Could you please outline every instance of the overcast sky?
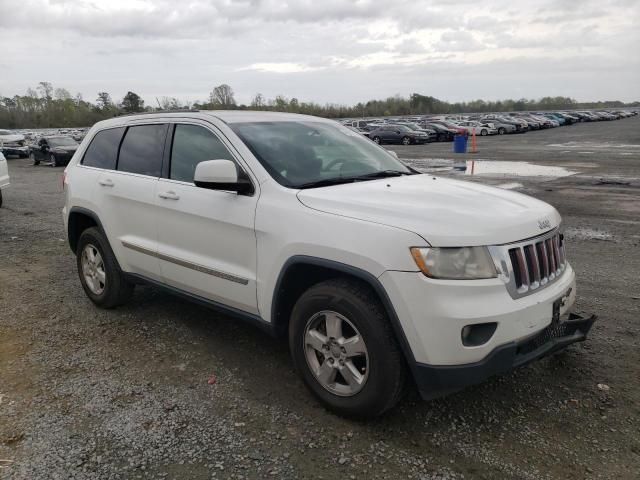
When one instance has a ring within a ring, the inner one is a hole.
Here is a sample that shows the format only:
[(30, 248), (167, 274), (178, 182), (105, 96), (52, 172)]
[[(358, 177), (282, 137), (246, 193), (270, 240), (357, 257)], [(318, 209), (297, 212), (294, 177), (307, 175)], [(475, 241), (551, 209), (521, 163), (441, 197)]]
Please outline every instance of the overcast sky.
[(566, 95), (581, 100), (640, 100), (640, 0), (541, 0), (531, 1), (475, 0), (471, 1), (371, 0), (0, 0), (0, 96), (19, 94), (45, 80), (94, 102), (97, 92), (107, 90), (118, 101), (129, 89), (139, 94), (149, 103), (155, 103), (154, 97), (171, 96), (190, 101), (206, 98), (214, 85), (230, 83), (239, 102), (248, 102), (257, 91), (270, 98), (280, 94), (301, 100), (350, 104), (371, 99), (417, 92), (450, 101)]

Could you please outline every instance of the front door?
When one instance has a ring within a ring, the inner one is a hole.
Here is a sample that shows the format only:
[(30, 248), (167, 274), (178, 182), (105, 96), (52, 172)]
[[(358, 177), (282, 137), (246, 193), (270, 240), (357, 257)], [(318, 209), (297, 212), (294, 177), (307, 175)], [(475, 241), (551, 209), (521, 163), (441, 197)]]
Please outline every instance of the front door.
[(256, 281), (256, 241), (254, 222), (258, 193), (249, 196), (197, 187), (193, 183), (195, 168), (200, 161), (226, 159), (236, 162), (240, 173), (245, 173), (237, 159), (209, 124), (195, 122), (174, 124), (169, 167), (158, 183), (156, 198), (160, 213), (158, 224), (158, 254), (164, 282), (179, 289), (249, 313), (257, 314)]

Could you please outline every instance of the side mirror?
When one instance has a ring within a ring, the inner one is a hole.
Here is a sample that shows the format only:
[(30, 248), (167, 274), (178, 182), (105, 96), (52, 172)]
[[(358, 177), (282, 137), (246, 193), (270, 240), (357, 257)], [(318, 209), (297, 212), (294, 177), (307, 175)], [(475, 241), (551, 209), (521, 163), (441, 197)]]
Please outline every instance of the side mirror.
[(194, 178), (194, 182), (197, 187), (215, 190), (233, 191), (239, 194), (248, 195), (252, 194), (254, 190), (253, 186), (248, 179), (238, 178), (238, 171), (235, 163), (229, 160), (220, 159), (218, 160), (209, 160), (198, 163), (195, 170)]

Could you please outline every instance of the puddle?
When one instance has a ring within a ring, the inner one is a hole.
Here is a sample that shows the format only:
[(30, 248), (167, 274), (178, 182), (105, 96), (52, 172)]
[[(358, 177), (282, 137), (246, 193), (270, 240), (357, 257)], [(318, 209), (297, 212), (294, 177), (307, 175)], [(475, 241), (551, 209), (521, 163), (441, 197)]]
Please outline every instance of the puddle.
[(571, 227), (565, 229), (564, 234), (567, 239), (588, 240), (613, 241), (613, 236), (609, 233), (605, 231), (599, 230), (583, 227), (579, 227), (575, 228)]
[(573, 175), (578, 172), (569, 170), (564, 167), (537, 165), (526, 162), (492, 161), (486, 161), (468, 160), (466, 163), (465, 175), (485, 175), (508, 176), (526, 176), (533, 177), (537, 176), (552, 177), (561, 177)]
[[(636, 148), (640, 149), (640, 145), (636, 144), (617, 144), (609, 142), (567, 142), (565, 143), (547, 144), (548, 147), (563, 148), (568, 148), (595, 149), (628, 148)], [(577, 153), (583, 153), (582, 151)]]
[(496, 187), (509, 190), (520, 188), (524, 188), (523, 184), (515, 182), (510, 182), (508, 183), (500, 184), (496, 185)]

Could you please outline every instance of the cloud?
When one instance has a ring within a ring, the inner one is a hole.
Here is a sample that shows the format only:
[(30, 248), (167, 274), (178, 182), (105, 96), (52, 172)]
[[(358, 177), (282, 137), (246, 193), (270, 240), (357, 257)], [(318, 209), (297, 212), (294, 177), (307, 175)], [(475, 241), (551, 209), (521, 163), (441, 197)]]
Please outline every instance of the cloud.
[(313, 67), (298, 63), (280, 62), (282, 63), (255, 63), (243, 68), (239, 69), (240, 71), (247, 70), (253, 70), (261, 72), (282, 74), (310, 72), (321, 69), (323, 67)]
[(117, 99), (131, 89), (153, 103), (153, 96), (176, 96), (188, 101), (206, 98), (213, 86), (226, 82), (234, 87), (237, 99), (248, 101), (256, 91), (272, 97), (281, 94), (308, 100), (349, 103), (376, 97), (419, 92), (446, 99), (495, 98), (565, 94), (583, 99), (616, 96), (626, 101), (640, 98), (640, 61), (632, 53), (640, 43), (640, 11), (635, 0), (583, 0), (580, 5), (564, 0), (542, 0), (514, 5), (511, 0), (460, 0), (452, 6), (430, 0), (398, 0), (386, 5), (373, 0), (33, 0), (0, 0), (0, 44), (3, 48), (1, 95), (15, 95), (45, 79), (93, 100), (97, 91), (107, 90)]

